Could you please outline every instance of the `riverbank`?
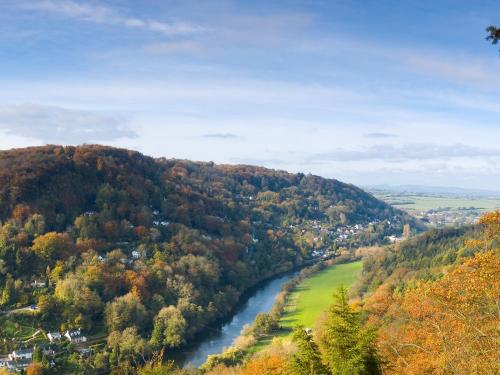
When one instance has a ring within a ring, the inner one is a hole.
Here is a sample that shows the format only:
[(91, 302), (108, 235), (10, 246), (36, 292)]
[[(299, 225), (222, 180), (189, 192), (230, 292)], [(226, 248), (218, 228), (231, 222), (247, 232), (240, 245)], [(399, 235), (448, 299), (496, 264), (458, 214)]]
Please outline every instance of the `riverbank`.
[(204, 369), (210, 369), (218, 364), (235, 365), (251, 354), (261, 350), (269, 344), (275, 337), (287, 339), (295, 326), (314, 322), (330, 304), (332, 295), (341, 284), (349, 288), (359, 276), (363, 263), (359, 261), (338, 264), (334, 259), (324, 262), (318, 263), (301, 271), (299, 275), (284, 285), (280, 293), (276, 295), (275, 303), (269, 313), (259, 314), (251, 325), (246, 325), (235, 342), (222, 353), (215, 355), (211, 355), (203, 366)]

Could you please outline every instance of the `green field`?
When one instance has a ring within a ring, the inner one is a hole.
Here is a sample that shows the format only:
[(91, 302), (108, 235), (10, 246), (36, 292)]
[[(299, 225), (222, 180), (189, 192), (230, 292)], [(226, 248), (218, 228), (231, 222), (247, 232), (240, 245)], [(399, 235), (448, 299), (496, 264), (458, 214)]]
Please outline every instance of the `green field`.
[(307, 327), (313, 328), (315, 320), (324, 312), (333, 301), (333, 294), (338, 287), (342, 285), (349, 287), (356, 281), (362, 269), (362, 261), (335, 265), (316, 273), (299, 284), (290, 294), (287, 299), (287, 304), (285, 308), (285, 312), (280, 320), (280, 331), (270, 336), (260, 339), (251, 351), (259, 351), (270, 343), (274, 337), (289, 339), (295, 326), (301, 325)]
[(336, 289), (340, 286), (350, 287), (357, 279), (362, 269), (362, 261), (336, 265), (330, 267), (315, 274), (301, 283), (289, 296), (285, 312), (280, 321), (281, 326), (287, 331), (291, 332), (294, 327), (298, 325), (312, 328), (316, 319), (325, 311), (332, 302), (332, 296)]
[(394, 206), (408, 210), (427, 211), (433, 209), (441, 209), (445, 208), (456, 209), (465, 207), (470, 209), (471, 207), (483, 212), (495, 210), (500, 208), (500, 198), (486, 198), (451, 197), (428, 195), (413, 195), (390, 193), (385, 194), (375, 194), (376, 198), (380, 199)]

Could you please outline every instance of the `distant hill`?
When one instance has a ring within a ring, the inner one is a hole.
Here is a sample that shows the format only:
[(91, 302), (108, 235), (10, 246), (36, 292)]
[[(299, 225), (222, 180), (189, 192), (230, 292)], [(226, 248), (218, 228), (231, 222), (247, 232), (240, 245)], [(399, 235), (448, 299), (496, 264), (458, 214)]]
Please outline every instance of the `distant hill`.
[(446, 196), (469, 197), (500, 197), (500, 191), (480, 189), (473, 189), (454, 187), (423, 186), (423, 185), (368, 185), (362, 187), (371, 192), (389, 192), (394, 193), (417, 194), (440, 195)]
[[(336, 228), (358, 225), (366, 229), (366, 234), (355, 240), (359, 243), (376, 242), (391, 234), (401, 235), (403, 225), (407, 223), (418, 229), (419, 223), (401, 211), (386, 204), (355, 186), (311, 175), (295, 174), (246, 165), (220, 165), (182, 160), (153, 159), (134, 151), (95, 145), (76, 147), (49, 146), (0, 151), (0, 267), (5, 277), (0, 278), (0, 305), (4, 310), (29, 303), (39, 303), (45, 329), (81, 327), (88, 332), (94, 332), (104, 319), (107, 332), (120, 331), (131, 326), (136, 327), (141, 336), (152, 340), (152, 345), (179, 346), (210, 323), (228, 314), (244, 291), (261, 280), (293, 268), (311, 257), (311, 252), (320, 247), (334, 253), (340, 244), (335, 239)], [(178, 333), (168, 338), (153, 327), (164, 323), (163, 316), (176, 317)], [(37, 293), (30, 293), (33, 280), (44, 280), (48, 287)]]

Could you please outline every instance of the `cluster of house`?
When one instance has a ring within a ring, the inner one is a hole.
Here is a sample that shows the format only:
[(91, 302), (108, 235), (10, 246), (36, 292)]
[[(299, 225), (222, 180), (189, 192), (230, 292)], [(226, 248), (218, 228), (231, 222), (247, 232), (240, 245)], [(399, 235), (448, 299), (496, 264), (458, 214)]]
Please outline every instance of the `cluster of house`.
[(61, 342), (64, 338), (68, 340), (70, 342), (76, 344), (80, 343), (84, 343), (87, 341), (87, 337), (83, 335), (80, 329), (76, 329), (78, 330), (69, 330), (62, 334), (58, 332), (48, 332), (47, 337), (51, 343), (56, 343)]
[[(6, 368), (10, 371), (21, 371), (25, 369), (32, 363), (33, 357), (34, 352), (37, 347), (15, 350), (8, 354), (8, 357), (4, 358), (0, 358), (0, 368)], [(42, 353), (47, 356), (53, 357), (55, 355), (55, 351), (49, 346), (41, 346)], [(53, 366), (55, 364), (53, 360), (49, 363)]]
[(448, 226), (459, 227), (464, 225), (468, 225), (476, 223), (481, 213), (479, 210), (475, 209), (457, 208), (459, 209), (444, 209), (440, 210), (418, 211), (414, 215), (433, 226), (438, 227), (444, 227)]
[[(11, 371), (20, 371), (25, 369), (32, 363), (34, 351), (38, 346), (34, 346), (35, 347), (15, 350), (8, 354), (8, 357), (0, 358), (0, 368), (6, 368)], [(87, 337), (83, 335), (80, 329), (75, 330), (69, 330), (62, 334), (58, 332), (50, 332), (46, 335), (51, 344), (59, 343), (66, 339), (70, 342), (76, 344), (87, 342)], [(40, 347), (44, 355), (53, 357), (55, 354), (55, 350), (49, 345), (42, 345)], [(52, 367), (55, 364), (52, 359), (51, 363)]]

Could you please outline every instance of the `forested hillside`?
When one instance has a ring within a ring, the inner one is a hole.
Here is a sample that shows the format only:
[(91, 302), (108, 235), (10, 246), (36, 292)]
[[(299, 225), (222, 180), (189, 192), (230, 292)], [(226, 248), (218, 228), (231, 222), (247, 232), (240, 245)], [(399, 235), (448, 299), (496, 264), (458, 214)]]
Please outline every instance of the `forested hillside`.
[[(242, 292), (259, 281), (302, 264), (305, 259), (311, 259), (313, 250), (321, 250), (324, 256), (334, 256), (339, 247), (352, 245), (337, 234), (339, 229), (348, 228), (352, 241), (374, 243), (391, 234), (401, 235), (404, 223), (418, 229), (418, 223), (356, 187), (330, 179), (248, 166), (230, 166), (151, 158), (136, 152), (100, 146), (63, 147), (47, 146), (0, 152), (0, 308), (6, 312), (31, 304), (37, 305), (34, 324), (46, 331), (80, 328), (90, 337), (108, 337), (108, 349), (102, 352), (100, 365), (104, 372), (119, 362), (136, 360), (156, 349), (181, 346), (210, 323), (226, 315), (234, 306)], [(1, 352), (21, 346), (3, 329)], [(119, 345), (126, 341), (132, 346), (126, 350)]]
[[(364, 299), (356, 298), (349, 303), (348, 293), (343, 287), (333, 296), (331, 305), (312, 330), (297, 326), (291, 343), (275, 340), (270, 347), (246, 359), (240, 360), (231, 358), (208, 371), (209, 375), (247, 375), (256, 374), (281, 375), (302, 375), (425, 374), (498, 374), (500, 370), (500, 354), (498, 349), (500, 317), (498, 307), (500, 303), (500, 211), (484, 214), (477, 227), (459, 231), (450, 229), (436, 230), (385, 248), (365, 259), (363, 272), (364, 277), (357, 291)], [(171, 371), (164, 374), (187, 374), (181, 371)]]

